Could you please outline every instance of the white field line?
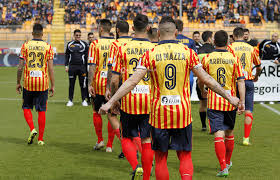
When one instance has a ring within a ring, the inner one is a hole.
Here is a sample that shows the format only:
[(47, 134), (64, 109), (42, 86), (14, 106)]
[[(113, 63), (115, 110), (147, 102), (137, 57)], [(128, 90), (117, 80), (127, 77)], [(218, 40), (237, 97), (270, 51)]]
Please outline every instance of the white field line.
[(261, 105), (270, 110), (279, 115), (280, 115), (280, 111), (277, 110), (265, 104), (261, 104)]

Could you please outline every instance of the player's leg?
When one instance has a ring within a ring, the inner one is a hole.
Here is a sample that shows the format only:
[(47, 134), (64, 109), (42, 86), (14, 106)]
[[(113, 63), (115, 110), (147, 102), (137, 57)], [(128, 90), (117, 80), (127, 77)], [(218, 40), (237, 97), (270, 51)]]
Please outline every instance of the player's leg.
[(38, 144), (40, 145), (44, 145), (43, 137), (45, 128), (46, 118), (45, 111), (46, 113), (47, 108), (48, 90), (44, 91), (38, 92), (36, 92), (37, 95), (35, 99), (35, 106), (38, 113), (38, 119), (39, 131)]
[(92, 101), (93, 117), (93, 122), (96, 134), (98, 138), (98, 140), (95, 146), (94, 147), (95, 150), (98, 150), (104, 147), (104, 145), (102, 133), (102, 118), (100, 114), (98, 112), (101, 106), (105, 99), (104, 96), (101, 96), (97, 94), (95, 98), (94, 97)]
[(143, 175), (143, 180), (149, 180), (150, 178), (153, 163), (154, 151), (152, 150), (151, 141), (151, 136), (150, 138), (151, 132), (151, 126), (149, 123), (149, 114), (145, 115), (138, 115), (138, 116), (137, 120), (140, 132), (141, 142), (142, 152), (141, 156), (141, 160), (144, 172)]
[(112, 152), (112, 147), (114, 139), (114, 131), (110, 122), (110, 119), (113, 118), (114, 115), (110, 114), (108, 114), (108, 122), (107, 126), (108, 134), (108, 139), (106, 147), (106, 152)]
[(25, 89), (23, 89), (23, 103), (22, 107), (25, 119), (28, 125), (30, 130), (30, 134), (28, 138), (28, 144), (32, 144), (33, 142), (34, 137), (37, 135), (37, 132), (34, 127), (33, 118), (32, 114), (31, 109), (33, 109), (33, 92), (29, 91), (28, 91)]
[(169, 180), (169, 174), (167, 164), (168, 151), (164, 152), (163, 152), (159, 150), (155, 150), (155, 171), (156, 179), (159, 180)]
[(67, 104), (67, 106), (73, 106), (73, 98), (75, 86), (76, 76), (75, 70), (76, 72), (75, 66), (69, 66), (69, 72), (68, 70), (69, 80), (69, 100)]
[(80, 66), (78, 77), (79, 77), (79, 83), (81, 91), (82, 105), (84, 106), (88, 106), (87, 102), (86, 101), (86, 96), (87, 98), (86, 92), (87, 94), (86, 83), (86, 71), (84, 66)]
[[(199, 109), (199, 113), (201, 121), (202, 129), (202, 131), (206, 131), (207, 127), (206, 129), (206, 115), (207, 103), (207, 99), (203, 98), (201, 92), (200, 87), (199, 89), (198, 85), (196, 87), (197, 94), (200, 102)], [(196, 85), (197, 84), (198, 84), (197, 82)]]
[(225, 113), (225, 123), (228, 127), (229, 128), (225, 130), (225, 139), (226, 157), (226, 164), (228, 171), (232, 166), (231, 158), (234, 147), (234, 136), (233, 132), (235, 124), (236, 116), (236, 111), (229, 111)]
[(113, 130), (115, 136), (116, 135), (120, 141), (120, 123), (117, 117), (118, 116), (110, 113), (109, 112), (108, 117), (109, 121)]
[(246, 92), (245, 97), (245, 115), (244, 128), (244, 132), (243, 145), (250, 145), (249, 138), (252, 127), (253, 117), (253, 113), (252, 115), (253, 109), (254, 89), (254, 85), (252, 81), (250, 81), (246, 80), (245, 83)]
[(179, 171), (181, 175), (181, 179), (184, 180), (191, 180), (193, 175), (193, 165), (191, 155), (191, 151), (177, 151), (177, 155), (179, 160), (180, 160), (180, 166)]

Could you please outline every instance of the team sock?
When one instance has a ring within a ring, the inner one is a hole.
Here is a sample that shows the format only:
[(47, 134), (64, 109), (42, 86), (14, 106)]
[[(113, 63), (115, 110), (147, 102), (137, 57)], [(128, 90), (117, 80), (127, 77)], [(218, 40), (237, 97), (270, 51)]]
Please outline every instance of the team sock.
[(116, 135), (119, 140), (121, 140), (120, 135), (120, 130), (119, 129), (115, 129), (114, 131), (113, 129), (114, 134)]
[(30, 129), (31, 132), (34, 128), (33, 120), (32, 113), (30, 109), (23, 109), (25, 119)]
[(151, 171), (152, 167), (154, 152), (151, 147), (151, 143), (144, 143), (146, 144), (142, 144), (142, 151), (141, 160), (143, 168), (144, 173), (143, 174), (143, 180), (149, 180), (150, 178)]
[(142, 154), (142, 150), (141, 139), (140, 137), (134, 137), (133, 140), (133, 142), (136, 146), (138, 151)]
[(44, 133), (45, 125), (46, 120), (45, 111), (39, 111), (38, 114), (38, 120), (39, 130), (39, 134), (38, 141), (43, 141), (43, 137)]
[(206, 127), (206, 112), (200, 112), (200, 114), (199, 112), (200, 116), (202, 127)]
[(225, 139), (226, 155), (225, 156), (226, 160), (226, 164), (230, 164), (230, 162), (232, 154), (234, 147), (234, 136), (226, 136)]
[(130, 138), (122, 138), (121, 142), (122, 146), (122, 149), (124, 154), (126, 158), (134, 171), (138, 164), (137, 155), (137, 150), (135, 145)]
[(155, 151), (155, 161), (156, 163), (155, 167), (155, 171), (156, 179), (159, 180), (169, 180), (169, 174), (167, 166), (167, 162), (168, 150), (167, 152)]
[(115, 135), (110, 122), (108, 120), (107, 130), (108, 128), (108, 138), (107, 147), (113, 148), (112, 147), (114, 139), (114, 135)]
[(180, 166), (179, 171), (181, 175), (181, 179), (184, 180), (191, 180), (193, 175), (193, 165), (191, 156), (191, 152), (189, 151), (177, 151), (177, 155), (180, 161)]
[(244, 122), (244, 137), (247, 138), (250, 136), (251, 128), (252, 128), (253, 116), (251, 113), (247, 113), (246, 115), (245, 113), (245, 118), (248, 117), (252, 118), (251, 119), (251, 123), (249, 124), (245, 124)]
[(225, 147), (224, 138), (222, 137), (215, 137), (215, 149), (216, 155), (219, 161), (221, 168), (221, 170), (224, 170), (226, 167), (225, 155), (226, 151)]
[(102, 140), (103, 142), (102, 131), (102, 119), (100, 114), (94, 112), (93, 115), (93, 121), (95, 129), (96, 134), (98, 138), (98, 142), (99, 144)]

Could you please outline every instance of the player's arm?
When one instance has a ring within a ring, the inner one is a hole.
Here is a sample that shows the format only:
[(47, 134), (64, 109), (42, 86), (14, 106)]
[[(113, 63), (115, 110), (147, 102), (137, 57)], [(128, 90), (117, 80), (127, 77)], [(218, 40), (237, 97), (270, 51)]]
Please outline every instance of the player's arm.
[(65, 70), (67, 73), (69, 69), (69, 65), (70, 51), (68, 46), (69, 42), (66, 47), (65, 58)]
[(205, 72), (201, 66), (202, 65), (196, 65), (192, 70), (195, 75), (196, 75), (200, 82), (200, 83), (204, 84), (209, 88), (216, 93), (220, 95), (230, 102), (232, 104), (237, 107), (239, 102), (239, 99), (237, 97), (233, 97), (227, 93), (226, 92), (217, 81), (214, 80), (210, 75)]
[(55, 84), (54, 71), (53, 64), (53, 60), (49, 60), (48, 63), (48, 68), (51, 85), (50, 92), (50, 96), (51, 98), (54, 94), (55, 90)]
[(253, 81), (256, 82), (258, 81), (258, 77), (260, 76), (262, 68), (261, 66), (261, 62), (259, 58), (258, 53), (256, 49), (254, 49), (253, 56), (253, 62), (256, 67), (256, 73), (254, 77)]
[[(130, 92), (141, 80), (146, 75), (147, 71), (147, 69), (139, 68), (137, 68), (134, 74), (126, 81), (122, 84), (122, 85), (112, 97), (106, 104), (101, 107), (99, 113), (103, 114), (108, 112), (114, 104), (124, 96)], [(116, 77), (118, 78), (117, 75)], [(112, 80), (113, 82), (113, 79)]]
[(93, 80), (96, 69), (96, 65), (94, 64), (87, 64), (89, 65), (88, 80), (88, 92), (92, 95), (90, 96), (95, 97), (95, 93), (94, 89), (92, 85)]
[(18, 94), (20, 94), (22, 89), (21, 82), (22, 74), (24, 67), (24, 59), (22, 58), (20, 58), (18, 67), (17, 72), (17, 81), (16, 90)]
[(238, 113), (241, 114), (245, 111), (245, 83), (244, 79), (238, 79), (237, 81), (239, 94), (240, 98), (240, 100), (238, 106)]

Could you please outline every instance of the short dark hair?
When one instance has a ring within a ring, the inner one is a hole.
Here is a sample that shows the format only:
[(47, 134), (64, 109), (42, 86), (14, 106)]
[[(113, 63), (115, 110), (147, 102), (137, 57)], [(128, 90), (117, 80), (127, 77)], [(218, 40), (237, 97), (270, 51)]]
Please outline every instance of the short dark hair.
[[(172, 24), (176, 25), (176, 21), (173, 21), (175, 20), (171, 17), (169, 16), (163, 16), (159, 24), (168, 23), (174, 23)], [(177, 26), (176, 27), (177, 29)]]
[(193, 35), (198, 34), (200, 35), (200, 32), (199, 31), (195, 31), (194, 30)]
[(93, 35), (93, 32), (89, 32), (88, 35), (88, 36)]
[(250, 33), (249, 29), (245, 28), (243, 29), (244, 33), (246, 32)]
[(214, 42), (217, 47), (223, 47), (227, 46), (228, 40), (228, 35), (226, 31), (222, 30), (218, 31), (217, 31), (214, 36)]
[(37, 34), (41, 34), (43, 31), (43, 26), (40, 24), (36, 23), (35, 25), (34, 23), (33, 29), (33, 33)]
[(158, 29), (156, 28), (151, 28), (151, 29), (148, 33), (149, 40), (150, 39), (152, 39), (157, 37), (157, 33)]
[(118, 28), (119, 29), (121, 33), (128, 33), (129, 31), (129, 25), (126, 21), (122, 20), (118, 20), (116, 24), (116, 28)]
[(210, 38), (213, 36), (213, 32), (211, 31), (204, 31), (202, 34), (202, 40), (205, 42)]
[(181, 32), (183, 31), (183, 21), (179, 19), (177, 19), (175, 20), (176, 28), (179, 32)]
[(234, 39), (233, 36), (233, 35), (228, 36), (233, 39)]
[(109, 33), (112, 27), (112, 22), (111, 24), (110, 20), (106, 19), (101, 19), (99, 23), (99, 27), (100, 25), (103, 29), (105, 31)]
[(241, 27), (236, 27), (233, 31), (233, 35), (236, 37), (243, 37), (244, 35), (244, 29)]
[(81, 33), (81, 30), (79, 29), (75, 29), (74, 32), (74, 34), (79, 33)]
[(142, 31), (148, 26), (149, 22), (148, 17), (145, 15), (141, 14), (137, 14), (133, 21), (133, 26), (134, 24), (135, 31)]

